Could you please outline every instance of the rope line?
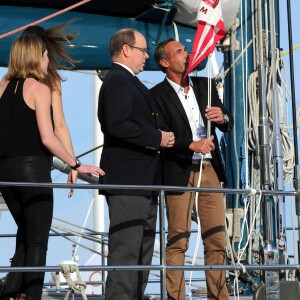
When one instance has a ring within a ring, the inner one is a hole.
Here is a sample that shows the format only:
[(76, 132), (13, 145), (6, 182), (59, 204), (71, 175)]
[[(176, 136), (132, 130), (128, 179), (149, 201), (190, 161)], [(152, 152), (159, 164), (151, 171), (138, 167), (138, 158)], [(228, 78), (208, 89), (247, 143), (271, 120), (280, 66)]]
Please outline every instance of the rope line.
[[(72, 299), (74, 300), (74, 296), (75, 292), (79, 292), (84, 300), (88, 300), (85, 291), (86, 287), (86, 283), (81, 279), (81, 277), (78, 266), (75, 264), (60, 264), (61, 270), (62, 268), (61, 272), (57, 272), (56, 275), (56, 291), (60, 293), (60, 279), (59, 274), (61, 273), (65, 279), (68, 285), (68, 289), (64, 299), (65, 300), (69, 299), (70, 294), (72, 295)], [(73, 281), (71, 277), (71, 274), (75, 272), (76, 274), (77, 279)]]
[[(94, 253), (104, 257), (106, 256), (105, 253), (103, 253), (96, 251), (89, 247), (82, 245), (84, 244), (79, 244), (81, 247)], [(64, 238), (68, 240), (74, 244), (75, 243), (77, 242), (75, 240), (62, 235), (61, 236)], [(60, 233), (56, 231), (52, 228), (51, 227), (51, 231), (52, 231), (57, 234), (59, 235), (61, 234)]]
[[(285, 51), (281, 53), (281, 57), (286, 55), (291, 51), (288, 50), (286, 51)], [(293, 52), (294, 51), (300, 48), (300, 44), (297, 45), (292, 48)]]
[(0, 35), (0, 39), (11, 35), (15, 33), (19, 32), (23, 30), (29, 26), (37, 25), (38, 24), (55, 17), (66, 12), (71, 10), (86, 3), (92, 1), (90, 0), (84, 0), (80, 2), (79, 2), (64, 9), (50, 15), (46, 17), (40, 19), (36, 21), (23, 26), (8, 32), (4, 34)]

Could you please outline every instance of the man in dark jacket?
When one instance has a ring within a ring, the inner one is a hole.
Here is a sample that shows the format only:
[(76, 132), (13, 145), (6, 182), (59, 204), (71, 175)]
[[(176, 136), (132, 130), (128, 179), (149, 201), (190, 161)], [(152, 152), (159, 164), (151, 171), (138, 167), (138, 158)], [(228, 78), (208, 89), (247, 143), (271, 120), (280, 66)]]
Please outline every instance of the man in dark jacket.
[[(174, 133), (159, 130), (152, 98), (148, 89), (134, 76), (143, 70), (145, 62), (148, 58), (146, 41), (142, 34), (132, 29), (122, 29), (112, 36), (110, 43), (110, 50), (113, 66), (105, 78), (101, 87), (99, 95), (98, 117), (104, 137), (104, 144), (100, 164), (107, 174), (100, 178), (100, 183), (107, 184), (134, 185), (151, 185), (160, 184), (160, 147), (172, 147), (174, 143)], [(110, 217), (108, 265), (151, 265), (155, 237), (157, 206), (157, 193), (145, 190), (109, 190), (100, 191), (106, 195)], [(147, 283), (149, 272), (123, 271), (113, 271), (108, 273), (106, 284), (106, 300), (144, 300), (144, 291)]]
[[(164, 185), (197, 187), (200, 182), (200, 187), (215, 188), (221, 188), (220, 182), (226, 182), (225, 174), (221, 159), (218, 142), (215, 131), (216, 127), (226, 133), (233, 127), (233, 120), (229, 113), (220, 100), (214, 81), (207, 78), (200, 78), (184, 76), (189, 60), (189, 56), (184, 46), (171, 38), (157, 45), (155, 52), (155, 59), (158, 65), (166, 75), (165, 80), (154, 87), (150, 90), (156, 105), (161, 130), (172, 131), (177, 138), (173, 148), (163, 150), (164, 170)], [(205, 192), (199, 193), (199, 201), (195, 202), (195, 192), (185, 192), (168, 194), (166, 200), (168, 221), (167, 256), (167, 265), (183, 265), (191, 231), (191, 214), (194, 207), (196, 208), (200, 218), (202, 239), (204, 245), (205, 265), (220, 265), (225, 263), (225, 206), (222, 194)], [(228, 293), (225, 282), (225, 271), (206, 271), (207, 289), (207, 299), (228, 299)], [(185, 300), (185, 286), (184, 271), (167, 271), (167, 284), (168, 300)], [(211, 133), (207, 132), (208, 119), (211, 124)], [(211, 105), (208, 107), (209, 101), (211, 97)]]

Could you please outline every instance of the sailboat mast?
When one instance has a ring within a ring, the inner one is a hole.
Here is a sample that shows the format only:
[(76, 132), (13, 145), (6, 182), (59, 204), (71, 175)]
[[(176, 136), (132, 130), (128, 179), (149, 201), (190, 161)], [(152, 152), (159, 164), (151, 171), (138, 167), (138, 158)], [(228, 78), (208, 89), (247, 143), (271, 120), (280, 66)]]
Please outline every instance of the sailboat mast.
[[(261, 0), (257, 0), (257, 36), (258, 54), (257, 52), (258, 60), (258, 73), (259, 117), (258, 133), (259, 135), (259, 148), (260, 168), (261, 172), (260, 177), (260, 183), (261, 189), (271, 190), (270, 171), (270, 141), (269, 137), (270, 135), (268, 121), (267, 107), (266, 68), (266, 58), (264, 50), (266, 46), (263, 41), (263, 31), (262, 8), (262, 4)], [(278, 253), (276, 247), (276, 236), (274, 232), (274, 217), (273, 219), (274, 203), (273, 198), (264, 194), (262, 203), (263, 217), (263, 235), (265, 244), (264, 253), (264, 260), (266, 264), (275, 262), (278, 263)], [(279, 277), (276, 271), (266, 271), (266, 295), (267, 299), (274, 296), (274, 291), (269, 291), (269, 287), (270, 285), (275, 287), (275, 293), (278, 294), (279, 290), (278, 291)]]
[[(277, 20), (275, 12), (274, 0), (271, 0), (269, 6), (270, 10), (270, 25), (271, 67), (272, 85), (271, 89), (272, 91), (273, 113), (273, 130), (274, 134), (273, 141), (273, 159), (274, 181), (275, 189), (280, 191), (284, 191), (284, 181), (283, 174), (284, 176), (283, 165), (283, 157), (282, 142), (280, 128), (279, 109), (278, 92), (277, 85), (278, 81), (277, 70), (278, 48), (276, 45), (276, 37), (277, 35), (275, 27), (275, 20)], [(286, 247), (285, 232), (285, 202), (283, 196), (278, 196), (278, 213), (277, 217), (278, 231), (277, 233), (278, 237), (278, 247), (280, 251), (285, 251)]]
[[(229, 77), (225, 79), (225, 102), (230, 101), (226, 104), (233, 113), (235, 120), (235, 124), (244, 124), (243, 126), (237, 126), (229, 136), (229, 146), (233, 150), (227, 165), (227, 173), (230, 186), (243, 188), (249, 185), (253, 188), (284, 191), (283, 155), (279, 115), (277, 63), (278, 59), (278, 43), (276, 39), (278, 26), (278, 0), (275, 5), (273, 0), (267, 2), (249, 0), (241, 3), (241, 10), (236, 31), (231, 31), (231, 52), (224, 54), (224, 70), (230, 69)], [(261, 219), (256, 222), (257, 236), (261, 235), (261, 223), (263, 227), (263, 235), (264, 245), (261, 245), (259, 238), (254, 239), (251, 253), (247, 253), (250, 263), (261, 263), (260, 253), (263, 249), (264, 259), (264, 264), (269, 265), (281, 263), (286, 263), (285, 214), (285, 205), (283, 196), (276, 197), (266, 196), (263, 199)], [(265, 299), (279, 299), (279, 271), (266, 271), (264, 279), (266, 290)], [(227, 207), (232, 209), (236, 224), (242, 222), (239, 216), (239, 211), (243, 209), (245, 217), (251, 218), (251, 212), (245, 211), (246, 205), (242, 205), (250, 199), (241, 199), (237, 196), (228, 197)], [(243, 241), (237, 246), (236, 239), (240, 233), (235, 230), (232, 241), (239, 253), (239, 248)], [(258, 105), (259, 113), (255, 114), (252, 110), (256, 104), (255, 97), (259, 97)], [(270, 153), (273, 148), (272, 161), (274, 179), (271, 179), (271, 164)], [(253, 146), (250, 156), (244, 149), (250, 145), (249, 139)], [(248, 160), (251, 160), (251, 170), (243, 170)], [(272, 108), (270, 112), (267, 108), (269, 96), (272, 100)], [(236, 49), (234, 41), (239, 41), (242, 49)], [(251, 123), (245, 124), (248, 114), (251, 115)], [(273, 116), (273, 124), (269, 124), (269, 114)], [(251, 179), (248, 183), (247, 172), (251, 173)], [(252, 26), (246, 26), (248, 20), (252, 21)], [(270, 137), (271, 128), (274, 133), (271, 142)], [(271, 80), (272, 85), (268, 92), (268, 84)], [(253, 43), (253, 51), (249, 51), (251, 43)], [(244, 239), (248, 238), (248, 234), (244, 232)], [(248, 83), (249, 89), (244, 88)], [(256, 80), (254, 85), (252, 77)], [(260, 205), (259, 200), (255, 205)], [(253, 198), (249, 201), (257, 200)], [(253, 61), (257, 60), (257, 64)]]

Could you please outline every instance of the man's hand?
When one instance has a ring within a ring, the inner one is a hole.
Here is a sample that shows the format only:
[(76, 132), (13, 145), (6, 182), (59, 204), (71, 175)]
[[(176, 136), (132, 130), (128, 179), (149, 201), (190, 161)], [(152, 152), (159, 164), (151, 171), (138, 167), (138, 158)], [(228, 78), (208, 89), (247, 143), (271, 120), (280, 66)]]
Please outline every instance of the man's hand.
[(207, 119), (220, 125), (224, 124), (225, 122), (224, 118), (223, 113), (220, 107), (206, 107), (205, 113), (206, 111), (205, 117), (206, 115)]
[(162, 136), (160, 146), (164, 148), (167, 147), (173, 147), (173, 146), (175, 142), (175, 137), (173, 132), (169, 132), (161, 131)]
[(214, 138), (214, 136), (212, 136), (208, 139), (201, 139), (201, 140), (196, 142), (192, 142), (189, 146), (189, 149), (196, 153), (200, 153), (204, 155), (214, 150), (215, 150), (215, 146), (213, 142)]

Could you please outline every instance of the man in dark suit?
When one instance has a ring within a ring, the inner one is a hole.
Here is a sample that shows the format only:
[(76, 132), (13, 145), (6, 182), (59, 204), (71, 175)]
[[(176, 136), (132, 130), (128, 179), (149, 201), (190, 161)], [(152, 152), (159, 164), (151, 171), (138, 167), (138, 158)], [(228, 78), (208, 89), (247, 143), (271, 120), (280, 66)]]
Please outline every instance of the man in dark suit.
[[(225, 174), (221, 160), (218, 142), (215, 131), (216, 127), (225, 133), (233, 127), (233, 120), (229, 113), (223, 105), (219, 98), (215, 83), (207, 78), (183, 77), (188, 66), (189, 56), (184, 46), (171, 38), (157, 45), (155, 52), (155, 59), (158, 65), (166, 75), (165, 80), (154, 87), (150, 90), (156, 105), (161, 130), (173, 131), (176, 138), (174, 147), (169, 149), (163, 149), (164, 171), (164, 184), (174, 186), (187, 186), (195, 187), (200, 183), (200, 187), (215, 188), (220, 188), (220, 182), (226, 182)], [(195, 192), (190, 192), (168, 194), (166, 199), (168, 223), (167, 253), (167, 265), (183, 265), (188, 246), (191, 228), (191, 213), (195, 207), (200, 217), (202, 239), (204, 245), (205, 265), (225, 264), (225, 234), (224, 230), (225, 214), (225, 206), (222, 194), (204, 192), (199, 194), (199, 200), (195, 201)], [(207, 289), (207, 299), (228, 299), (228, 294), (225, 282), (225, 271), (207, 271), (206, 275)], [(184, 271), (167, 271), (167, 285), (168, 299), (185, 300), (185, 286)], [(207, 125), (208, 119), (211, 123), (211, 134), (207, 135)], [(208, 108), (208, 99), (211, 95), (211, 104)], [(209, 95), (208, 85), (211, 85), (211, 94)]]
[[(145, 62), (148, 58), (146, 41), (142, 34), (132, 29), (122, 29), (112, 36), (110, 43), (110, 52), (113, 64), (112, 68), (105, 77), (99, 95), (98, 116), (104, 136), (104, 144), (100, 164), (106, 172), (106, 176), (100, 179), (100, 183), (107, 184), (134, 185), (151, 185), (160, 184), (160, 147), (172, 147), (174, 143), (174, 133), (159, 130), (153, 103), (149, 90), (134, 76), (143, 70)], [(155, 238), (157, 205), (157, 192), (142, 190), (109, 190), (100, 191), (106, 195), (110, 217), (108, 265), (151, 265)], [(106, 281), (106, 300), (115, 300), (120, 299), (125, 300), (144, 299), (144, 293), (148, 278), (149, 272), (123, 271), (110, 271)]]

